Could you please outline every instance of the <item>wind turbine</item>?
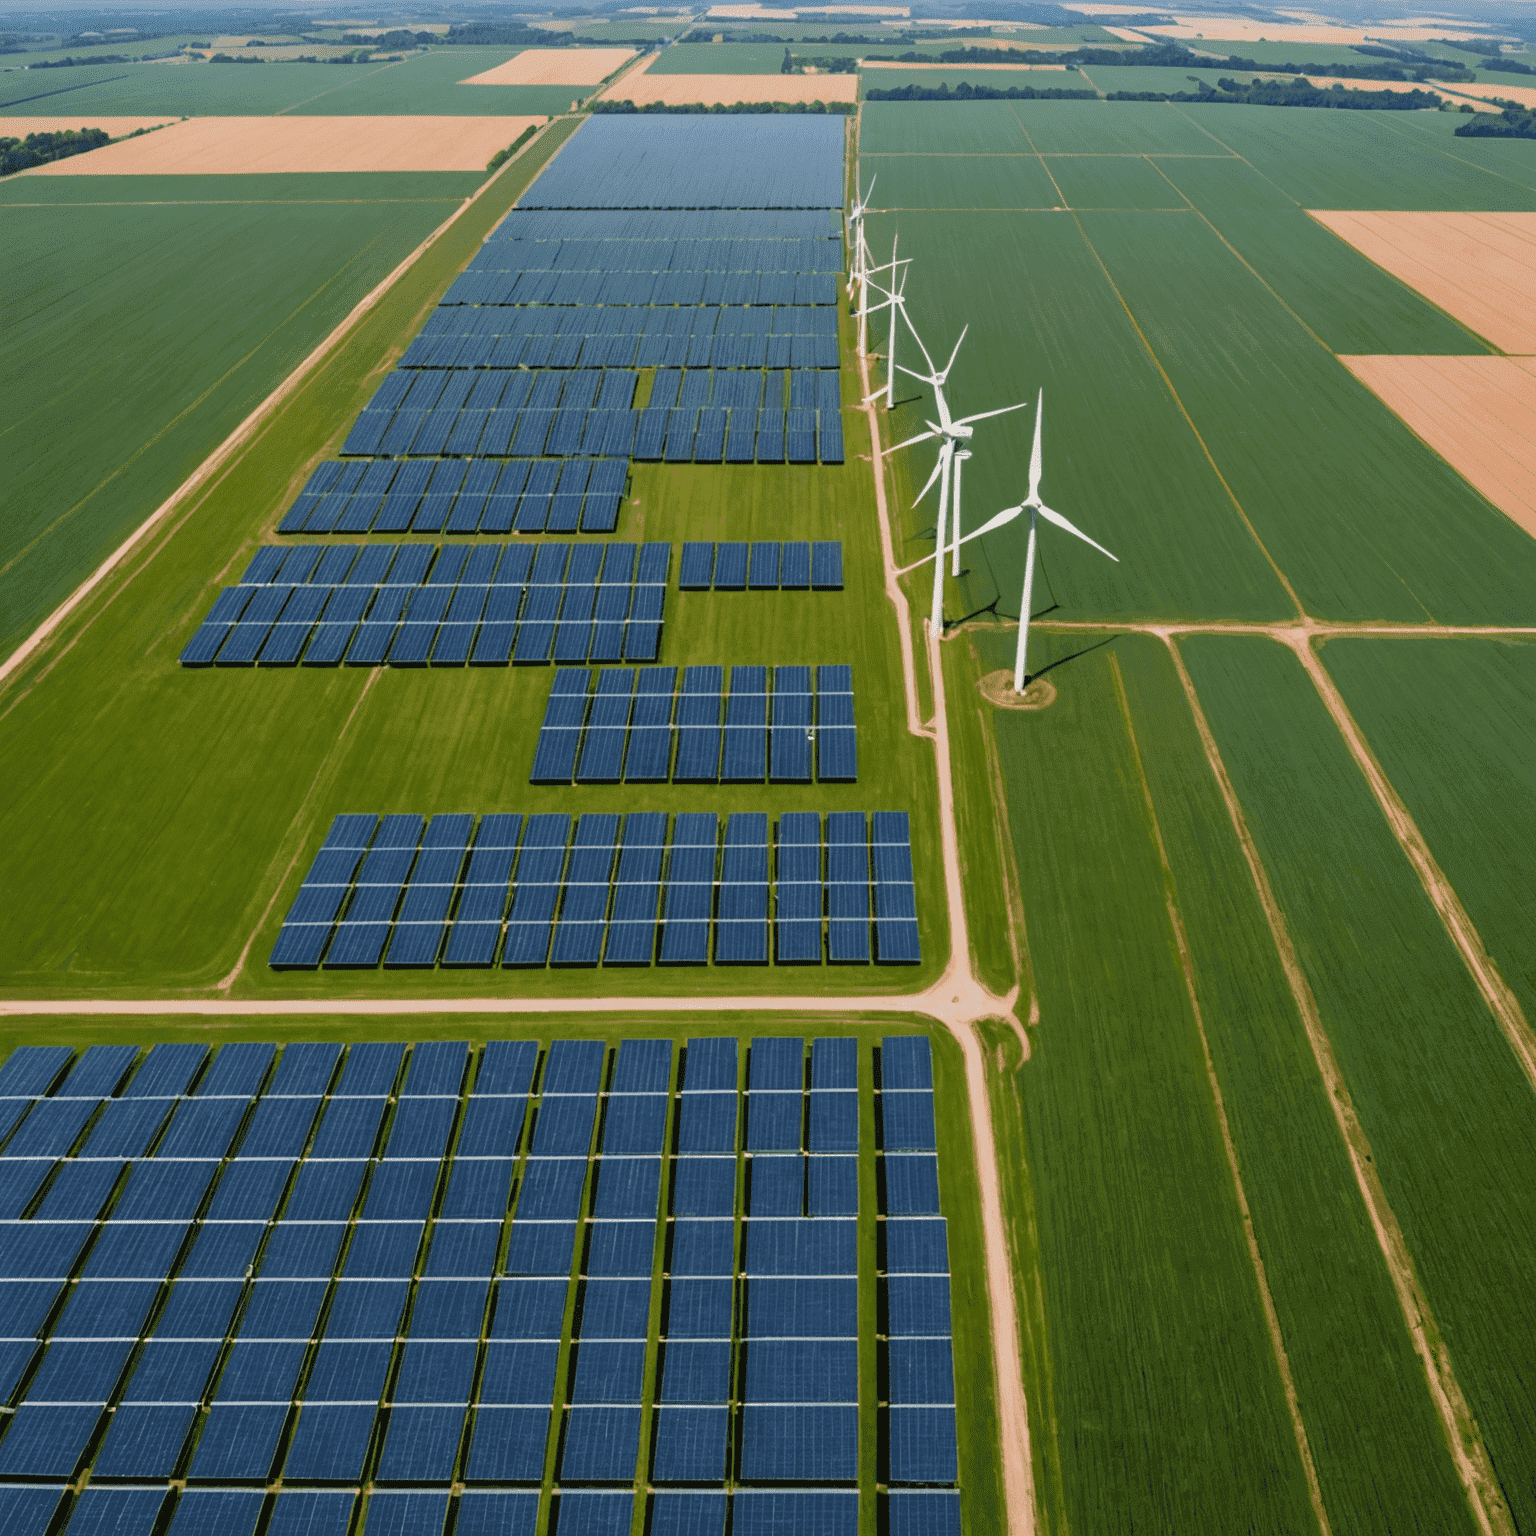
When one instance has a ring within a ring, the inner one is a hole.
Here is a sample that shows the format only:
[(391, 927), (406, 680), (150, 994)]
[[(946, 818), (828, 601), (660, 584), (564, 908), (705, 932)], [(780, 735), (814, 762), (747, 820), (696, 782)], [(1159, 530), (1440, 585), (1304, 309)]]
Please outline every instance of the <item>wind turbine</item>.
[(860, 289), (860, 308), (864, 305), (864, 286), (867, 280), (867, 246), (863, 235), (864, 219), (878, 176), (872, 178), (868, 191), (859, 194), (856, 181), (855, 195), (847, 219), (850, 248), (850, 271), (846, 288), (847, 294), (851, 298), (857, 285)]
[[(866, 352), (868, 318), (887, 308), (891, 310), (888, 354), (888, 376), (886, 386), (875, 391), (861, 403), (867, 404), (877, 399), (882, 392), (887, 395), (887, 410), (893, 409), (894, 399), (895, 346), (898, 320), (897, 311), (905, 318), (904, 284), (910, 260), (898, 261), (896, 255), (896, 242), (893, 238), (893, 256), (891, 262), (877, 268), (870, 269), (868, 286), (885, 295), (881, 302), (871, 305), (866, 300), (858, 312), (860, 327), (859, 351), (861, 356)], [(885, 271), (893, 272), (891, 289), (873, 280), (874, 276)]]
[(1043, 388), (1039, 393), (1029, 473), (1029, 491), (1024, 502), (999, 513), (959, 543), (983, 535), (1007, 524), (1027, 510), (1030, 516), (1026, 563), (1021, 604), (1020, 629), (1014, 672), (1014, 692), (1023, 694), (1026, 684), (1026, 663), (1037, 537), (1037, 519), (1042, 518), (1068, 532), (1117, 563), (1118, 558), (1091, 538), (1062, 515), (1045, 505), (1039, 498), (1039, 487), (1042, 471)]
[[(925, 374), (903, 367), (899, 371), (933, 387), (939, 422), (925, 421), (929, 430), (896, 445), (890, 452), (937, 438), (940, 442), (938, 460), (930, 477), (914, 500), (914, 505), (921, 502), (936, 482), (940, 482), (940, 501), (936, 532), (936, 548), (938, 557), (935, 561), (932, 608), (930, 626), (935, 636), (942, 636), (943, 554), (947, 547), (951, 483), (956, 479), (956, 452), (973, 437), (974, 423), (1027, 407), (1026, 402), (957, 419), (950, 415), (943, 389), (969, 327), (964, 328), (943, 370), (935, 369), (931, 356), (903, 307), (902, 312), (930, 370)], [(959, 507), (957, 498), (954, 523), (955, 569), (958, 575)]]

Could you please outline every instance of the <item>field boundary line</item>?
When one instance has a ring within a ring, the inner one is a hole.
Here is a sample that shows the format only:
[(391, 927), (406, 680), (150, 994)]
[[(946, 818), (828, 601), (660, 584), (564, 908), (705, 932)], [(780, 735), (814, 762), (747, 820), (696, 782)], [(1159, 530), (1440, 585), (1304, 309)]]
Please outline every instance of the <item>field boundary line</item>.
[(210, 481), (250, 440), (258, 430), (298, 389), (430, 247), (490, 189), (548, 131), (548, 124), (492, 175), (389, 273), (342, 320), (143, 523), (136, 528), (0, 665), (0, 690), (127, 558), (194, 493)]
[(1299, 1400), (1252, 1215), (1199, 1000), (1192, 953), (1177, 897), (1177, 887), (1144, 764), (1117, 655), (1111, 650), (1109, 660), (1163, 874), (1165, 900), (1216, 1113), (1222, 1144), (1237, 1200), (1245, 1242), (1257, 1284), (1265, 1320), (1313, 1510), (1322, 1536), (1331, 1536), (1331, 1529)]
[(1440, 867), (1406, 805), (1386, 775), (1307, 633), (1287, 635), (1286, 640), (1307, 672), (1433, 906), (1521, 1066), (1532, 1088), (1536, 1091), (1536, 1037), (1514, 993), (1506, 983), (1448, 877)]
[(1360, 1121), (1279, 904), (1224, 761), (1179, 648), (1171, 635), (1163, 636), (1187, 700), (1211, 770), (1227, 808), (1312, 1051), (1395, 1292), (1412, 1345), (1419, 1356), (1455, 1468), (1478, 1528), (1486, 1536), (1514, 1536), (1514, 1526), (1497, 1484), (1475, 1417), (1456, 1377), (1447, 1345), (1433, 1318), (1403, 1231), (1388, 1201), (1364, 1128)]

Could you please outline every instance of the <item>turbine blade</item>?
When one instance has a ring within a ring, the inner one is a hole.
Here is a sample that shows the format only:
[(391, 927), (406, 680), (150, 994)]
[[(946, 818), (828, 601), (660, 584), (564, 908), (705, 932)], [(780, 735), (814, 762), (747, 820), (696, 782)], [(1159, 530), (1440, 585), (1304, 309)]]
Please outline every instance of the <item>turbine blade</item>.
[(1038, 502), (1038, 492), (1042, 471), (1043, 387), (1037, 397), (1037, 409), (1030, 463), (1027, 501)]
[[(937, 375), (932, 358), (910, 318), (903, 305), (902, 311), (904, 319), (928, 365), (929, 373), (926, 380), (930, 381)], [(922, 377), (917, 374), (913, 377)]]
[(1038, 511), (1045, 519), (1073, 535), (1117, 563), (1118, 558), (1078, 528), (1062, 515), (1042, 504), (1038, 504)]
[(977, 414), (960, 419), (955, 425), (965, 425), (1027, 408), (1027, 401), (1015, 405)]
[(941, 449), (933, 471), (922, 489), (914, 499), (913, 506), (921, 502), (939, 479), (947, 465), (950, 453), (948, 442)]
[(994, 531), (1012, 521), (1027, 509), (1025, 503), (1004, 510), (964, 537), (960, 542), (964, 543)]
[(965, 338), (968, 331), (968, 323), (963, 329), (957, 341), (944, 371), (945, 378), (953, 367), (961, 345)]
[(942, 433), (935, 429), (913, 437), (895, 445), (884, 451), (887, 455), (908, 447), (942, 436)]

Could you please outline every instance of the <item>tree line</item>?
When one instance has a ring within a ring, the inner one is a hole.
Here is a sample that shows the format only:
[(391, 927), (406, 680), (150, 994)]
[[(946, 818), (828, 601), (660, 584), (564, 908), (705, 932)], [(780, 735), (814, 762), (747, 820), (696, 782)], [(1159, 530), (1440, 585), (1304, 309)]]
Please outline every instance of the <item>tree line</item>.
[(83, 129), (29, 134), (24, 138), (0, 137), (0, 176), (8, 175), (103, 146), (110, 142), (110, 136), (102, 129), (82, 128)]

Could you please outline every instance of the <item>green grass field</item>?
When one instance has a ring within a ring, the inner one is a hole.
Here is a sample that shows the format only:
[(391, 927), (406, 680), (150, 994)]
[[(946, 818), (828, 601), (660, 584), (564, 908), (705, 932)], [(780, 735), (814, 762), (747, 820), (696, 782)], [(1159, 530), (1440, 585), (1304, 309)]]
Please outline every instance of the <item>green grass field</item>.
[(1526, 1429), (1536, 1408), (1533, 1342), (1525, 1325), (1531, 1267), (1527, 1234), (1536, 1227), (1536, 1137), (1530, 1112), (1531, 1089), (1300, 666), (1282, 649), (1262, 640), (1195, 636), (1182, 648), (1335, 1049), (1389, 1200), (1404, 1232), (1432, 1310), (1518, 1528), (1536, 1517), (1536, 1454)]
[(13, 314), (0, 345), (4, 422), (0, 442), (10, 466), (0, 497), (0, 654), (10, 650), (147, 517), (338, 322), (481, 182), (481, 177), (456, 173), (425, 175), (164, 178), (22, 177), (9, 180), (0, 195), (9, 233)]
[(1533, 839), (1533, 767), (1524, 729), (1536, 708), (1536, 650), (1530, 642), (1463, 640), (1400, 643), (1341, 640), (1324, 647), (1323, 657), (1380, 763), (1403, 798), (1528, 1018), (1536, 1020), (1536, 959), (1528, 942), (1536, 912), (1526, 868)]
[(460, 82), (509, 60), (521, 49), (465, 47), (427, 50), (393, 63), (338, 64), (285, 62), (239, 67), (194, 63), (175, 65), (91, 65), (53, 72), (0, 75), (0, 110), (74, 117), (153, 114), (242, 116), (290, 113), (301, 115), (555, 115), (567, 110), (580, 89), (567, 86), (460, 86)]

